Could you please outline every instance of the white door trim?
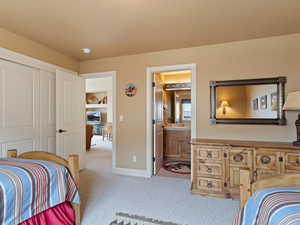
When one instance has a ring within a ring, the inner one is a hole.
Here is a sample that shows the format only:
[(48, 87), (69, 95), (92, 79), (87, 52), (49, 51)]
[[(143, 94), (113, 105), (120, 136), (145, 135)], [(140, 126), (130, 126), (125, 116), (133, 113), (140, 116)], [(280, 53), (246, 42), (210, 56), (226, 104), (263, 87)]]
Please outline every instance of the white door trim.
[(39, 69), (46, 71), (55, 73), (57, 69), (63, 71), (71, 73), (75, 74), (73, 75), (78, 75), (78, 73), (71, 70), (66, 69), (62, 67), (56, 66), (56, 65), (45, 62), (32, 57), (28, 56), (3, 48), (0, 47), (0, 59), (17, 63), (31, 67)]
[(116, 77), (116, 71), (111, 71), (107, 72), (102, 72), (83, 74), (81, 74), (79, 75), (85, 79), (95, 78), (99, 78), (112, 77), (112, 95), (113, 103), (112, 107), (113, 115), (112, 120), (113, 128), (113, 132), (112, 151), (112, 171), (117, 173), (116, 170), (117, 169), (116, 166), (116, 133), (117, 114), (116, 105), (117, 92)]
[(147, 175), (149, 177), (151, 177), (153, 172), (153, 162), (152, 158), (153, 152), (153, 138), (152, 131), (153, 127), (152, 122), (153, 112), (152, 114), (153, 109), (152, 102), (152, 91), (153, 73), (166, 72), (180, 70), (191, 70), (192, 76), (191, 80), (192, 82), (191, 94), (192, 104), (192, 110), (191, 133), (191, 138), (197, 138), (197, 115), (196, 111), (197, 107), (196, 102), (197, 104), (197, 75), (196, 64), (181, 64), (179, 65), (160, 66), (152, 67), (148, 67), (146, 73), (146, 153), (147, 161), (146, 159)]

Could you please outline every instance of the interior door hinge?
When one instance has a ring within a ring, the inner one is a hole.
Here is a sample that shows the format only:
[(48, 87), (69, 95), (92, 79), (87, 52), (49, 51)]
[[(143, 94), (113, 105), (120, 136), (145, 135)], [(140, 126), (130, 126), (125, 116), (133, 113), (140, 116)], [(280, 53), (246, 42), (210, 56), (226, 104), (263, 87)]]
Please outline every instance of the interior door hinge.
[(154, 158), (153, 156), (153, 162), (157, 161), (156, 160), (155, 156)]
[(154, 125), (156, 121), (153, 119), (152, 121), (153, 125)]
[(156, 86), (154, 81), (153, 83), (152, 81), (152, 87), (155, 87)]

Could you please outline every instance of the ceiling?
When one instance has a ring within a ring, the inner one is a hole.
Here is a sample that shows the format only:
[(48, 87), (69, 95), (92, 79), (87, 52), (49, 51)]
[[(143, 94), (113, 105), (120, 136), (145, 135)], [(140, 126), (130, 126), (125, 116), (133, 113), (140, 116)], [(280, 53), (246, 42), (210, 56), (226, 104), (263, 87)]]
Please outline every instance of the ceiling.
[[(4, 28), (46, 45), (61, 52), (81, 60), (118, 56), (170, 49), (189, 47), (265, 37), (296, 33), (300, 33), (300, 0), (294, 0), (44, 0), (40, 1), (34, 0), (1, 0), (0, 13), (0, 26)], [(93, 53), (85, 55), (79, 50), (85, 47), (91, 48)]]

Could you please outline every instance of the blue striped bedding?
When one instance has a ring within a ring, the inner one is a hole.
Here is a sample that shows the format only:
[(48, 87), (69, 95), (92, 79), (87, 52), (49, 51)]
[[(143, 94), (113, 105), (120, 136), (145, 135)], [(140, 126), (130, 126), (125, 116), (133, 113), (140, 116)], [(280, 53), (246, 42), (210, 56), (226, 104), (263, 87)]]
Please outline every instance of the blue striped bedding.
[(78, 190), (68, 170), (63, 166), (50, 162), (38, 160), (33, 160), (5, 158), (0, 158), (0, 225), (16, 225), (44, 211), (66, 201), (76, 203), (80, 202)]
[(261, 190), (254, 193), (243, 208), (240, 211), (234, 222), (234, 225), (300, 225), (300, 188), (295, 188), (287, 187), (285, 188), (273, 188)]

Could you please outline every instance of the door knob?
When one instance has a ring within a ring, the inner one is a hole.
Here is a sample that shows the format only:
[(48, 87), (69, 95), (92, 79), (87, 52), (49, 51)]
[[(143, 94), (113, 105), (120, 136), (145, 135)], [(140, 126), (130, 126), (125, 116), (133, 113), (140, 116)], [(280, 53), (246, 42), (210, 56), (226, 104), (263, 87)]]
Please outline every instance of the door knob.
[(64, 133), (68, 131), (66, 130), (60, 129), (59, 128), (58, 133)]

